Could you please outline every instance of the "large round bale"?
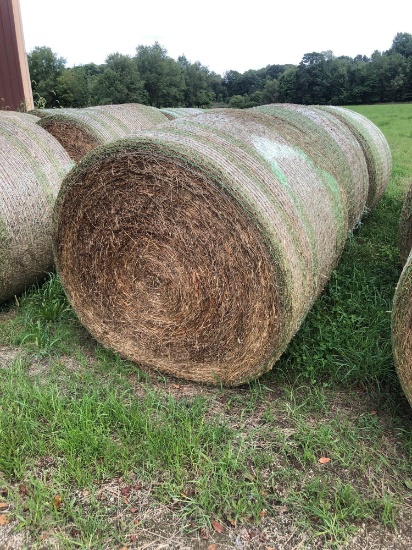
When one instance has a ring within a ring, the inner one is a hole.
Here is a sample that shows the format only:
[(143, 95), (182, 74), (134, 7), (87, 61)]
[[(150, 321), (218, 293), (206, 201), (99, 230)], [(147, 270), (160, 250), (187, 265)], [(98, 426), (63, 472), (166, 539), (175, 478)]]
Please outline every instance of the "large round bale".
[(36, 124), (39, 119), (39, 117), (31, 113), (27, 113), (23, 112), (7, 110), (0, 110), (0, 120), (6, 120), (11, 121), (15, 120), (19, 121), (24, 121), (28, 123)]
[(412, 182), (408, 189), (404, 198), (402, 209), (400, 217), (399, 230), (399, 241), (400, 257), (403, 265), (405, 264), (411, 251), (412, 247)]
[(392, 336), (393, 354), (398, 376), (406, 396), (412, 407), (412, 254), (410, 254), (407, 259), (397, 285), (394, 296), (392, 307)]
[(0, 303), (22, 292), (25, 288), (41, 278), (53, 268), (52, 237), (52, 210), (61, 182), (73, 164), (68, 155), (59, 143), (49, 134), (34, 122), (31, 115), (4, 115), (0, 110)]
[(351, 229), (356, 226), (363, 215), (368, 194), (369, 185), (367, 164), (361, 147), (351, 131), (335, 117), (329, 113), (313, 109), (309, 106), (292, 104), (271, 104), (253, 108), (272, 117), (280, 133), (291, 143), (303, 150), (320, 167), (333, 175), (345, 193), (348, 205), (349, 227)]
[(173, 120), (177, 118), (179, 118), (183, 116), (189, 116), (201, 113), (205, 111), (199, 108), (186, 108), (180, 107), (182, 108), (161, 108), (160, 110), (169, 120)]
[(327, 281), (344, 247), (348, 228), (345, 197), (335, 179), (319, 167), (300, 149), (288, 143), (272, 124), (271, 117), (252, 111), (221, 110), (217, 112), (177, 119), (164, 126), (99, 148), (87, 155), (65, 179), (56, 202), (54, 240), (56, 265), (68, 297), (80, 320), (101, 343), (134, 361), (186, 379), (237, 386), (269, 370), (284, 350)]
[(36, 108), (34, 109), (29, 111), (29, 114), (34, 115), (39, 118), (43, 118), (50, 115), (66, 113), (75, 112), (79, 110), (80, 109), (72, 108)]
[(154, 127), (168, 122), (168, 118), (156, 108), (139, 104), (126, 104), (122, 105), (107, 105), (56, 113), (42, 118), (38, 123), (56, 138), (63, 146), (73, 160), (78, 161), (87, 153), (96, 147), (127, 136), (138, 131)]
[(333, 106), (317, 106), (312, 108), (329, 111), (331, 113), (344, 123), (353, 133), (358, 140), (364, 152), (368, 168), (369, 176), (369, 192), (366, 207), (372, 209), (382, 196), (390, 180), (392, 169), (392, 158), (390, 149), (387, 141), (384, 135), (378, 127), (367, 118), (359, 113), (346, 108)]

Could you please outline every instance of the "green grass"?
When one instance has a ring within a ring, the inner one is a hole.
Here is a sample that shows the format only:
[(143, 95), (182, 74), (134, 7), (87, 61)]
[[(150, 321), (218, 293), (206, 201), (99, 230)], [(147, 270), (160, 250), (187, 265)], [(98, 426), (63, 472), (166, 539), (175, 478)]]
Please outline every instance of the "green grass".
[[(403, 512), (412, 506), (412, 411), (399, 385), (392, 358), (390, 327), (391, 302), (401, 268), (397, 242), (399, 215), (405, 190), (412, 177), (411, 135), (412, 105), (355, 107), (379, 126), (388, 138), (394, 161), (393, 179), (384, 197), (349, 239), (339, 266), (283, 357), (271, 372), (247, 386), (235, 389), (207, 388), (174, 380), (156, 372), (148, 373), (97, 344), (82, 327), (67, 302), (56, 274), (11, 303), (0, 306), (0, 374), (0, 501), (9, 504), (4, 513), (15, 531), (24, 534), (27, 548), (44, 548), (56, 543), (59, 548), (107, 548), (134, 547), (136, 529), (157, 531), (150, 510), (164, 510), (179, 517), (179, 535), (190, 546), (194, 536), (209, 531), (213, 533), (212, 520), (217, 519), (228, 530), (251, 528), (267, 532), (258, 549), (277, 546), (275, 530), (286, 533), (291, 549), (300, 543), (315, 547), (343, 547), (363, 524), (387, 534), (404, 527)], [(321, 457), (331, 458), (328, 464), (318, 463)], [(199, 539), (205, 549), (211, 541)]]

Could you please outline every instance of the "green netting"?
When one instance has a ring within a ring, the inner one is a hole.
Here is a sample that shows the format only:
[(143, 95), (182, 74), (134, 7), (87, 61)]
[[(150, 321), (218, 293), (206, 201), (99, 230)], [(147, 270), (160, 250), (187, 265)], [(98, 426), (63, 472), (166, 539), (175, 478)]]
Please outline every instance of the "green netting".
[(270, 368), (286, 347), (329, 278), (343, 250), (348, 230), (348, 213), (345, 193), (335, 178), (322, 167), (318, 166), (306, 151), (289, 142), (280, 132), (272, 117), (253, 111), (221, 110), (177, 119), (171, 123), (98, 148), (85, 157), (64, 181), (56, 204), (54, 242), (56, 261), (63, 285), (80, 320), (100, 342), (132, 360), (187, 379), (232, 385), (254, 378)]
[(167, 123), (169, 119), (159, 110), (153, 107), (139, 104), (125, 104), (121, 105), (109, 105), (92, 107), (81, 109), (60, 110), (41, 119), (38, 123), (55, 137), (63, 146), (74, 161), (80, 160), (88, 152), (99, 145), (105, 144), (117, 139), (125, 137), (135, 132)]
[(165, 114), (167, 118), (173, 120), (177, 118), (179, 118), (183, 116), (188, 116), (196, 114), (199, 114), (205, 111), (204, 109), (196, 108), (161, 108), (160, 111)]
[(392, 341), (394, 358), (398, 376), (406, 396), (412, 407), (412, 337), (411, 333), (412, 321), (412, 255), (410, 254), (407, 259), (397, 285), (394, 296), (392, 307)]
[(369, 187), (368, 171), (364, 154), (357, 140), (345, 125), (328, 112), (321, 112), (308, 106), (289, 104), (271, 104), (258, 107), (253, 109), (273, 117), (273, 123), (281, 134), (291, 143), (303, 150), (320, 167), (332, 175), (338, 182), (345, 194), (348, 208), (349, 227), (353, 228), (358, 223), (364, 212)]
[(405, 264), (408, 257), (410, 253), (412, 246), (412, 183), (411, 183), (404, 198), (403, 205), (400, 217), (399, 230), (399, 241), (400, 255), (402, 263)]
[(12, 115), (0, 112), (0, 303), (23, 291), (28, 286), (46, 274), (53, 266), (52, 242), (51, 238), (52, 224), (52, 211), (60, 184), (72, 165), (72, 161), (58, 142), (50, 135), (36, 124), (36, 117), (19, 113)]
[(332, 113), (348, 127), (359, 142), (364, 152), (369, 174), (369, 191), (366, 205), (368, 209), (374, 207), (383, 194), (389, 182), (391, 176), (392, 166), (392, 158), (390, 149), (387, 140), (379, 128), (363, 115), (346, 108), (331, 106), (320, 106), (314, 108)]

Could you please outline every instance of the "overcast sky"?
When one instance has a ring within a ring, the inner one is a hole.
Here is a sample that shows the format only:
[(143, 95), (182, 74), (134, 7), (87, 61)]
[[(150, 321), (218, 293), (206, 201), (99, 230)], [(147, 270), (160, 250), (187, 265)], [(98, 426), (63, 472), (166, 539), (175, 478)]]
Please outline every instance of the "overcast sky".
[(134, 56), (137, 45), (152, 45), (156, 41), (166, 48), (169, 55), (174, 59), (183, 54), (192, 62), (198, 61), (220, 75), (231, 69), (243, 72), (249, 69), (258, 69), (271, 64), (298, 64), (305, 53), (331, 50), (336, 56), (345, 55), (353, 57), (359, 54), (370, 56), (375, 50), (384, 51), (390, 48), (394, 37), (399, 32), (412, 33), (412, 2), (408, 0), (394, 0), (382, 3), (375, 0), (347, 0), (336, 2), (321, 0), (244, 0), (208, 0), (201, 2), (185, 0), (20, 0), (26, 49), (29, 53), (35, 46), (48, 46), (57, 54), (67, 60), (67, 67), (91, 62), (102, 64), (110, 53), (117, 52)]

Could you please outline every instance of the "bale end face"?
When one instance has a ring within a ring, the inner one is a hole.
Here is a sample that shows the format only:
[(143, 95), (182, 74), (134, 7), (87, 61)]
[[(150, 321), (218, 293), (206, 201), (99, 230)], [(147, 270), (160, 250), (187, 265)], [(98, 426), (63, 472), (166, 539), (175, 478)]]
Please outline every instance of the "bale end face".
[(58, 270), (69, 298), (81, 321), (100, 342), (136, 362), (153, 367), (181, 378), (215, 384), (236, 385), (257, 377), (272, 366), (271, 360), (282, 325), (282, 281), (260, 231), (237, 202), (201, 165), (157, 145), (142, 145), (137, 142), (129, 147), (106, 147), (90, 155), (70, 175), (59, 197), (56, 211), (54, 244)]

